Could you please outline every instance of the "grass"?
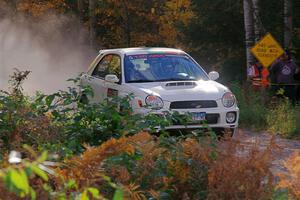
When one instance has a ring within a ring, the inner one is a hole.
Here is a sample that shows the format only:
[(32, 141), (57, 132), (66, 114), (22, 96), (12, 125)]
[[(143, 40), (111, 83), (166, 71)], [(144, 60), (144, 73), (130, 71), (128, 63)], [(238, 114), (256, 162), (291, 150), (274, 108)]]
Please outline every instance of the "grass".
[(287, 99), (281, 99), (272, 105), (275, 105), (271, 107), (270, 108), (266, 116), (267, 122), (267, 130), (270, 132), (282, 135), (287, 137), (291, 136), (297, 132), (296, 127), (297, 129), (296, 112), (296, 108), (290, 104), (289, 100)]
[(262, 131), (262, 130), (289, 138), (300, 139), (300, 105), (292, 106), (288, 99), (282, 98), (278, 98), (271, 95), (268, 90), (262, 91), (254, 90), (251, 86), (245, 85), (233, 84), (231, 88), (237, 98), (240, 111), (240, 126), (246, 128), (250, 129), (254, 131)]
[(297, 105), (295, 108), (294, 112), (295, 116), (296, 125), (295, 132), (291, 134), (291, 138), (300, 140), (300, 105)]
[(237, 84), (233, 84), (231, 88), (233, 93), (235, 94), (238, 102), (238, 105), (240, 109), (240, 126), (242, 127), (249, 128), (256, 131), (265, 129), (267, 125), (266, 116), (266, 114), (268, 111), (267, 107), (262, 103), (262, 100), (260, 92), (256, 91), (254, 91), (250, 88), (246, 86), (242, 86)]

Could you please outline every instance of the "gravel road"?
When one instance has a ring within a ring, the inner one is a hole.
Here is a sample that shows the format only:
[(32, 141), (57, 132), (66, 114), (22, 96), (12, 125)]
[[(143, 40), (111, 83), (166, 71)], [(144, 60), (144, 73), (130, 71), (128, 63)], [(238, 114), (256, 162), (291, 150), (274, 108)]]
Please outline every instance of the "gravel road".
[[(275, 153), (274, 158), (275, 158), (273, 162), (272, 163), (272, 167), (271, 169), (274, 174), (275, 175), (279, 173), (287, 173), (287, 171), (284, 166), (282, 162), (290, 156), (293, 152), (297, 152), (300, 153), (300, 141), (296, 140), (284, 139), (276, 135), (275, 140), (275, 141), (278, 146), (280, 150), (278, 153)], [(240, 140), (245, 147), (249, 147), (254, 144), (259, 144), (259, 148), (263, 150), (264, 149), (268, 146), (270, 142), (273, 135), (266, 132), (257, 133), (243, 129), (240, 129), (233, 137), (239, 140)]]

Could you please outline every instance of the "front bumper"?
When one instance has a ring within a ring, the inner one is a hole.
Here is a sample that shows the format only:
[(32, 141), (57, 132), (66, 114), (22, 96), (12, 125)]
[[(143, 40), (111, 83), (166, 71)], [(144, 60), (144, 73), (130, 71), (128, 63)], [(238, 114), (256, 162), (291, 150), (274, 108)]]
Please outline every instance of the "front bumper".
[[(189, 123), (186, 125), (176, 123), (172, 123), (174, 124), (165, 128), (168, 129), (192, 129), (203, 128), (207, 128), (207, 126), (213, 128), (228, 128), (233, 129), (238, 127), (239, 115), (239, 108), (236, 106), (229, 108), (220, 107), (214, 108), (191, 109), (179, 109), (167, 110), (169, 109), (153, 110), (144, 108), (136, 109), (135, 112), (144, 116), (149, 114), (153, 114), (158, 115), (163, 117), (164, 116), (166, 112), (177, 112), (181, 115), (184, 115), (188, 113), (202, 112), (206, 112), (206, 116), (214, 116), (218, 115), (218, 119), (208, 120), (207, 118), (207, 123), (200, 122), (196, 123), (197, 122)], [(236, 114), (236, 119), (234, 123), (228, 123), (226, 120), (226, 114), (230, 112), (235, 112)]]

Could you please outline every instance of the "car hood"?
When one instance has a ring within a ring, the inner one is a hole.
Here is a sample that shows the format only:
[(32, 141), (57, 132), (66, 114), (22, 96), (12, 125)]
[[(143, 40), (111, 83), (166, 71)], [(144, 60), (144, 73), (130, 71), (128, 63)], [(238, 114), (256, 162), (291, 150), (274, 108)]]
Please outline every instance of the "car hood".
[(228, 88), (214, 81), (208, 80), (210, 81), (204, 81), (181, 81), (161, 82), (139, 83), (131, 83), (127, 85), (132, 88), (132, 91), (141, 91), (147, 94), (151, 94), (159, 96), (165, 101), (171, 101), (194, 100), (214, 100), (221, 99), (224, 93), (228, 91)]

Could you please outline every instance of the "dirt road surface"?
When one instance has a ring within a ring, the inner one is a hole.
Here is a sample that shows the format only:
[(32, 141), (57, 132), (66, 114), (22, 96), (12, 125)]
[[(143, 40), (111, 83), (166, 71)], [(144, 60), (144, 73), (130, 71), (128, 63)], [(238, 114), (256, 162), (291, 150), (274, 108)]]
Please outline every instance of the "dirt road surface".
[[(278, 136), (275, 136), (275, 142), (278, 146), (280, 150), (279, 152), (274, 154), (274, 160), (272, 164), (271, 170), (275, 176), (279, 173), (288, 173), (284, 166), (283, 165), (284, 160), (288, 158), (290, 156), (295, 152), (296, 152), (300, 153), (300, 141), (296, 140), (284, 139)], [(273, 135), (269, 133), (265, 132), (257, 133), (247, 130), (243, 129), (239, 129), (239, 130), (234, 136), (234, 138), (240, 140), (247, 149), (247, 145), (249, 148), (254, 145), (252, 144), (257, 144), (259, 145), (259, 149), (266, 149), (270, 142)]]

